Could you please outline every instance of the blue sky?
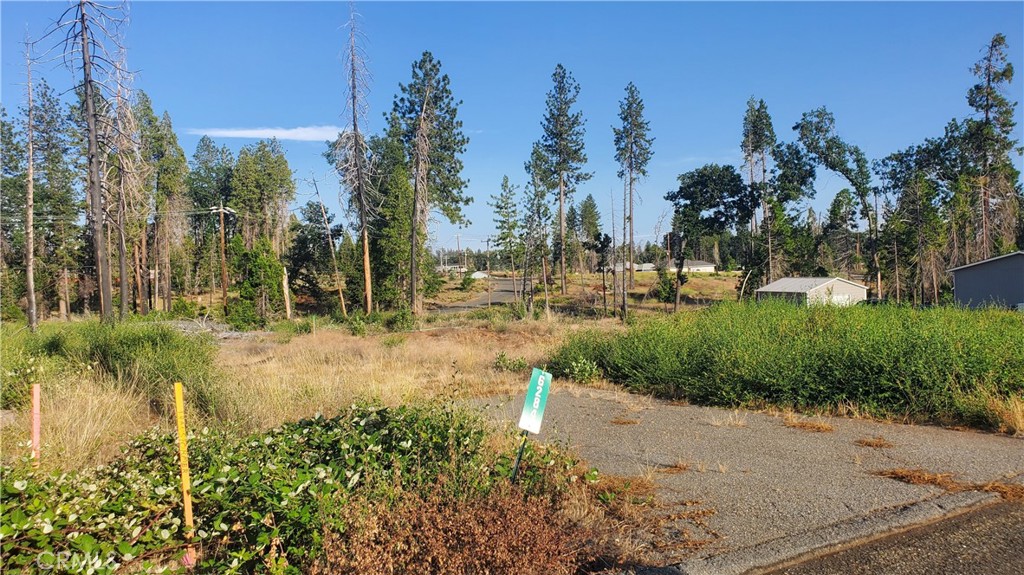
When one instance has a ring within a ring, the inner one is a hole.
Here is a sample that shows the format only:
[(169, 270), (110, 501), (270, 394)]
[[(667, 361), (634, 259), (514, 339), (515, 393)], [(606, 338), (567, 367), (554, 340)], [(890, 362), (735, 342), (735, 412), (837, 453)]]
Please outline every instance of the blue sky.
[[(412, 63), (426, 50), (432, 51), (448, 74), (470, 144), (463, 158), (473, 204), (465, 211), (473, 225), (462, 231), (439, 220), (430, 231), (436, 246), (455, 247), (455, 233), (461, 234), (462, 247), (481, 248), (494, 227), (487, 203), (506, 173), (519, 185), (525, 181), (522, 165), (541, 132), (544, 102), (556, 63), (566, 65), (582, 88), (578, 104), (587, 122), (586, 151), (594, 177), (579, 189), (577, 201), (593, 193), (610, 230), (611, 194), (616, 194), (615, 214), (621, 219), (621, 183), (616, 177), (612, 132), (626, 83), (635, 82), (643, 97), (655, 142), (649, 177), (640, 183), (636, 220), (637, 241), (652, 239), (660, 217), (671, 209), (662, 196), (675, 187), (677, 175), (709, 162), (742, 165), (739, 147), (745, 102), (751, 96), (766, 99), (779, 139), (794, 140), (791, 128), (803, 112), (825, 105), (835, 116), (839, 134), (874, 159), (939, 134), (950, 119), (970, 114), (964, 95), (974, 81), (969, 69), (996, 31), (1007, 35), (1010, 57), (1018, 75), (1007, 94), (1015, 101), (1024, 100), (1024, 2), (837, 3), (545, 2), (358, 2), (358, 10), (371, 75), (369, 131), (379, 131), (400, 82), (408, 82)], [(126, 40), (130, 68), (138, 71), (135, 85), (149, 93), (158, 111), (168, 110), (185, 153), (190, 157), (202, 132), (236, 151), (273, 128), (284, 129), (282, 142), (299, 183), (297, 203), (309, 199), (312, 188), (301, 180), (315, 175), (332, 211), (338, 212), (338, 188), (323, 158), (323, 135), (342, 123), (345, 93), (342, 63), (349, 4), (341, 2), (133, 2)], [(23, 101), (21, 43), (26, 31), (36, 38), (62, 13), (65, 2), (4, 2), (1, 6), (0, 96), (9, 112)], [(822, 212), (845, 182), (821, 169), (813, 207)], [(65, 89), (74, 83), (68, 71), (50, 63), (36, 70), (56, 88)], [(1024, 120), (1018, 107), (1018, 139)]]

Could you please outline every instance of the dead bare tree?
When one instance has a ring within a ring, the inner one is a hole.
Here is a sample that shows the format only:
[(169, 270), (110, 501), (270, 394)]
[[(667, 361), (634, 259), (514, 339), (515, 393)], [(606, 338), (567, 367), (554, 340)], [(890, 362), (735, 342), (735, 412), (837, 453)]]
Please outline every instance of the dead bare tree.
[[(339, 269), (334, 241), (331, 232), (330, 224), (327, 215), (326, 209), (324, 204), (315, 178), (309, 179), (315, 190), (320, 207), (321, 213), (323, 219), (325, 234), (332, 262), (335, 284), (338, 291), (339, 303), (343, 316), (347, 317), (347, 313), (346, 304), (344, 298), (344, 292)], [(369, 314), (371, 310), (367, 309), (365, 313)]]
[[(139, 127), (135, 117), (131, 91), (132, 75), (127, 71), (125, 51), (121, 50), (118, 57), (118, 64), (115, 70), (116, 84), (113, 139), (114, 163), (107, 181), (112, 181), (116, 175), (117, 195), (116, 230), (118, 238), (119, 290), (121, 296), (120, 315), (123, 320), (129, 313), (129, 302), (132, 291), (129, 281), (130, 275), (134, 275), (136, 287), (141, 299), (144, 299), (139, 276), (141, 272), (136, 265), (131, 266), (135, 274), (129, 274), (129, 243), (135, 246), (139, 236), (143, 233), (149, 210), (144, 191), (148, 177), (148, 166), (142, 157), (141, 142), (138, 137)], [(137, 246), (132, 250), (137, 254)]]
[(350, 2), (348, 53), (346, 59), (348, 97), (346, 101), (347, 127), (335, 143), (335, 167), (348, 198), (349, 209), (357, 216), (362, 245), (364, 296), (364, 311), (370, 314), (373, 305), (370, 255), (369, 246), (369, 227), (375, 216), (376, 208), (379, 204), (379, 196), (370, 182), (370, 167), (367, 161), (368, 150), (365, 139), (360, 130), (360, 122), (365, 120), (367, 111), (366, 98), (369, 87), (369, 74), (366, 67), (366, 58), (358, 40), (361, 36), (357, 26), (357, 13)]
[(79, 0), (64, 12), (44, 38), (61, 32), (64, 36), (59, 44), (65, 66), (74, 73), (81, 73), (82, 82), (75, 87), (81, 90), (86, 125), (87, 155), (88, 163), (87, 194), (96, 268), (96, 279), (100, 294), (101, 318), (104, 322), (113, 321), (112, 282), (107, 241), (106, 226), (110, 220), (106, 203), (102, 165), (104, 152), (101, 148), (106, 143), (100, 132), (110, 127), (110, 121), (96, 103), (116, 93), (114, 88), (117, 62), (109, 55), (121, 47), (121, 28), (126, 21), (126, 4), (106, 5), (90, 0)]
[(31, 44), (26, 36), (25, 45), (27, 112), (26, 133), (27, 168), (27, 179), (25, 209), (25, 232), (26, 236), (25, 247), (26, 285), (28, 309), (28, 326), (31, 332), (35, 332), (38, 324), (34, 272), (35, 263), (34, 214), (34, 151), (33, 147), (34, 117), (32, 78)]

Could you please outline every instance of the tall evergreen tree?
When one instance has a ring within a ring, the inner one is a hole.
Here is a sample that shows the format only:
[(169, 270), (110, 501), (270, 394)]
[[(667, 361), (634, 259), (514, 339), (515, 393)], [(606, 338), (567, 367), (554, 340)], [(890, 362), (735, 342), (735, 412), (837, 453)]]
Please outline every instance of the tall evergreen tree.
[[(550, 311), (548, 298), (547, 263), (551, 253), (549, 242), (551, 215), (547, 197), (551, 189), (544, 179), (552, 173), (549, 159), (540, 142), (535, 142), (529, 159), (524, 166), (528, 176), (528, 184), (525, 192), (522, 227), (524, 231), (526, 252), (523, 270), (523, 293), (526, 294), (526, 276), (532, 277), (540, 269), (545, 298), (545, 316), (549, 315)], [(533, 308), (533, 291), (532, 282), (527, 303), (532, 314)]]
[(588, 272), (593, 273), (596, 268), (598, 255), (592, 245), (595, 239), (602, 231), (601, 220), (601, 216), (598, 210), (596, 202), (592, 195), (588, 194), (580, 204), (580, 217), (581, 235), (586, 240), (585, 247), (588, 257)]
[[(634, 264), (634, 194), (637, 180), (647, 176), (647, 166), (653, 154), (651, 147), (654, 139), (648, 135), (649, 123), (644, 116), (644, 104), (635, 85), (631, 81), (625, 88), (625, 98), (619, 104), (619, 118), (621, 122), (621, 128), (613, 128), (616, 152), (615, 158), (619, 165), (618, 178), (626, 178), (628, 189), (628, 208), (629, 234), (628, 261)], [(630, 288), (634, 283), (634, 266), (630, 265), (629, 280)]]
[(757, 225), (756, 211), (751, 214), (751, 229), (752, 236), (760, 231), (766, 236), (768, 259), (768, 282), (773, 281), (776, 275), (773, 263), (775, 259), (771, 222), (767, 221), (775, 210), (769, 206), (768, 197), (770, 192), (768, 175), (769, 169), (769, 160), (776, 145), (776, 137), (771, 118), (764, 100), (755, 101), (752, 96), (748, 101), (743, 123), (743, 138), (741, 144), (745, 165), (748, 170), (748, 182), (750, 193), (762, 210), (763, 229), (759, 229)]
[(205, 261), (209, 270), (211, 290), (218, 280), (219, 270), (212, 262), (219, 260), (219, 213), (213, 210), (229, 203), (231, 196), (231, 183), (234, 164), (233, 154), (226, 146), (218, 147), (210, 137), (204, 135), (199, 141), (191, 160), (187, 181), (188, 196), (197, 213), (190, 218), (190, 227), (196, 246), (196, 253), (193, 262), (194, 271), (198, 275)]
[(71, 112), (47, 83), (43, 80), (37, 85), (35, 113), (38, 195), (38, 203), (42, 209), (36, 211), (44, 214), (37, 227), (42, 240), (40, 262), (44, 280), (44, 296), (57, 300), (61, 319), (66, 319), (71, 301), (70, 272), (76, 265), (75, 259), (80, 245), (81, 228), (78, 221), (83, 205), (77, 185), (73, 156)]
[[(542, 122), (543, 134), (540, 147), (546, 156), (547, 174), (537, 174), (537, 181), (532, 184), (557, 191), (559, 210), (559, 245), (564, 245), (566, 232), (565, 206), (579, 184), (589, 179), (592, 174), (582, 171), (587, 159), (584, 149), (585, 121), (580, 111), (572, 111), (581, 90), (573, 76), (559, 63), (552, 75), (553, 86), (546, 99), (546, 112)], [(566, 272), (564, 250), (560, 260), (561, 294), (566, 294)]]
[(975, 184), (980, 196), (980, 223), (979, 256), (983, 259), (1015, 249), (1016, 228), (1024, 197), (1021, 192), (1020, 175), (1009, 156), (1013, 153), (1021, 154), (1018, 140), (1013, 138), (1016, 102), (1009, 100), (1004, 93), (1013, 79), (1013, 66), (1007, 59), (1007, 45), (1005, 35), (994, 34), (981, 59), (970, 69), (979, 81), (968, 90), (967, 101), (977, 116), (965, 120), (965, 130), (977, 174)]
[(375, 167), (371, 179), (371, 184), (381, 203), (370, 226), (372, 232), (369, 236), (372, 274), (376, 306), (384, 308), (397, 308), (408, 304), (410, 257), (409, 240), (412, 227), (413, 205), (413, 190), (410, 173), (402, 139), (402, 129), (398, 116), (393, 114), (389, 117), (388, 130), (384, 135), (371, 137), (368, 143)]
[(421, 276), (418, 270), (419, 253), (422, 249), (420, 237), (425, 235), (428, 215), (431, 208), (437, 208), (451, 223), (468, 223), (462, 213), (462, 207), (468, 205), (473, 199), (463, 194), (467, 181), (461, 178), (462, 164), (461, 156), (469, 140), (462, 131), (462, 121), (458, 119), (458, 109), (462, 102), (453, 97), (448, 76), (441, 73), (441, 64), (428, 50), (412, 67), (412, 78), (409, 84), (400, 84), (400, 94), (395, 96), (393, 112), (401, 127), (401, 138), (412, 167), (414, 199), (410, 243), (409, 302), (413, 314), (422, 313), (422, 300), (416, 289)]
[(522, 251), (522, 243), (519, 233), (520, 223), (517, 202), (517, 187), (509, 182), (508, 176), (504, 176), (502, 180), (501, 189), (497, 195), (492, 195), (492, 201), (490, 205), (494, 210), (494, 221), (496, 228), (495, 245), (500, 251), (502, 259), (508, 262), (512, 276), (514, 298), (518, 300), (518, 293), (516, 287), (516, 260)]

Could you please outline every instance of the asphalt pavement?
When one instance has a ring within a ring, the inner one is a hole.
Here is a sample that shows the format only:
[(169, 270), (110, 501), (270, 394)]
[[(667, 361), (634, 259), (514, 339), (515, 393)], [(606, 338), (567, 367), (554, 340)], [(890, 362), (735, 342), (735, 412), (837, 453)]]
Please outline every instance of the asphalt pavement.
[(499, 277), (492, 277), (479, 280), (481, 282), (490, 282), (490, 292), (484, 291), (465, 301), (440, 305), (432, 311), (443, 313), (451, 313), (483, 308), (489, 305), (502, 305), (514, 301), (513, 281), (509, 278)]
[[(621, 475), (646, 475), (654, 478), (664, 502), (699, 502), (696, 507), (715, 510), (705, 521), (703, 536), (715, 541), (680, 563), (644, 573), (740, 574), (781, 564), (788, 560), (941, 519), (996, 500), (997, 495), (972, 491), (949, 493), (937, 487), (913, 485), (875, 475), (877, 471), (904, 467), (948, 474), (962, 482), (1024, 481), (1024, 439), (995, 434), (842, 418), (824, 418), (834, 431), (816, 432), (784, 426), (784, 416), (676, 404), (621, 392), (568, 386), (557, 380), (549, 397), (542, 431), (535, 439), (566, 443), (601, 471)], [(490, 399), (485, 410), (490, 418), (514, 424), (519, 418), (523, 396)], [(1002, 530), (1024, 532), (1022, 515), (1010, 514)], [(891, 447), (865, 447), (855, 442), (882, 437)]]
[(888, 574), (911, 575), (1019, 575), (1024, 573), (1024, 504), (1002, 502), (974, 508), (956, 516), (823, 555), (802, 560), (796, 564), (766, 572), (766, 575), (884, 575)]

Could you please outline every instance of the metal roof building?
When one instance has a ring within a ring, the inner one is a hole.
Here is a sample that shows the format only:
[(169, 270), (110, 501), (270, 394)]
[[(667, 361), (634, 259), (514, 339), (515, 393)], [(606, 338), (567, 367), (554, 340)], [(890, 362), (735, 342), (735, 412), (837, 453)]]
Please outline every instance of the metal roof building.
[(756, 297), (758, 301), (770, 298), (784, 299), (805, 305), (817, 304), (850, 305), (867, 299), (867, 287), (857, 283), (840, 278), (812, 278), (793, 277), (780, 279), (756, 290)]
[(1013, 307), (1024, 304), (1024, 251), (1019, 251), (948, 270), (954, 275), (954, 296), (958, 304), (974, 308), (992, 305)]

